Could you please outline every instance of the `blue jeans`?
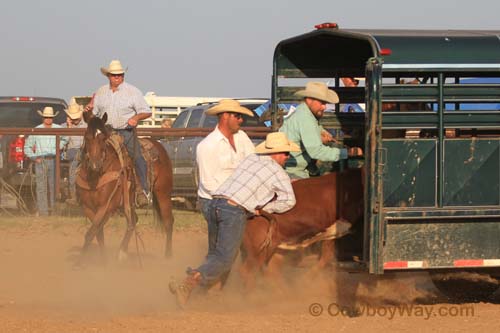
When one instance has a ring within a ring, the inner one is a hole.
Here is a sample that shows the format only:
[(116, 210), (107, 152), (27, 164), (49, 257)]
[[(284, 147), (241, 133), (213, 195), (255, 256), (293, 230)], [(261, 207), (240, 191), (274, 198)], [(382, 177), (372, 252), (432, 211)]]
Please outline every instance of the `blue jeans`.
[(218, 281), (221, 277), (229, 272), (238, 252), (241, 243), (247, 220), (247, 212), (242, 208), (228, 204), (227, 199), (218, 198), (211, 200), (209, 210), (209, 223), (214, 223), (214, 231), (216, 231), (215, 245), (213, 250), (209, 252), (204, 263), (195, 270), (201, 273), (202, 277), (202, 285), (208, 286), (213, 284)]
[(119, 129), (121, 130), (114, 130), (123, 137), (126, 148), (130, 157), (135, 163), (135, 169), (139, 177), (141, 183), (142, 189), (149, 192), (149, 189), (147, 185), (147, 165), (145, 160), (142, 154), (140, 144), (138, 139), (132, 129)]
[(55, 199), (55, 160), (42, 158), (41, 163), (35, 163), (36, 192), (37, 206), (39, 215), (44, 216), (48, 216), (49, 208), (52, 209), (54, 205)]
[(70, 193), (72, 198), (75, 199), (75, 190), (76, 174), (76, 170), (80, 162), (80, 149), (78, 148), (72, 148), (67, 150), (66, 157), (67, 160), (70, 161), (69, 175), (69, 179)]
[(217, 233), (217, 225), (215, 220), (210, 218), (210, 205), (212, 200), (199, 197), (198, 198), (200, 204), (201, 212), (205, 219), (207, 223), (208, 237), (208, 252), (207, 256), (214, 253), (216, 247)]

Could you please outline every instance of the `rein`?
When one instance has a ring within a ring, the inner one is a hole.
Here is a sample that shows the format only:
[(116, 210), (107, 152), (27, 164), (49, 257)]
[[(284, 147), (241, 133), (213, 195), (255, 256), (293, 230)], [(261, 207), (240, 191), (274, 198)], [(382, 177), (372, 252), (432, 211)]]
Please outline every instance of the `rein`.
[(112, 199), (123, 182), (123, 194), (124, 208), (126, 212), (130, 213), (131, 208), (129, 202), (129, 187), (126, 181), (121, 179), (125, 174), (125, 163), (121, 151), (120, 143), (110, 137), (105, 143), (108, 144), (113, 148), (117, 155), (121, 166), (120, 170), (114, 170), (105, 172), (99, 179), (95, 189), (90, 188), (88, 180), (82, 178), (79, 172), (76, 178), (76, 184), (81, 188), (89, 191), (92, 190), (96, 190), (113, 181), (117, 181), (104, 206), (101, 206), (97, 213), (95, 219), (100, 220), (104, 216), (108, 209)]

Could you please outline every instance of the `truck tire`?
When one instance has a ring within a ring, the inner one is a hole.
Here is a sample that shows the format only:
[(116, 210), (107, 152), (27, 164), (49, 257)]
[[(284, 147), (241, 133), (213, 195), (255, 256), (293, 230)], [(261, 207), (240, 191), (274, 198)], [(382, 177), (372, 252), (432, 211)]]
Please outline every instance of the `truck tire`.
[(431, 278), (436, 288), (451, 302), (455, 303), (488, 301), (493, 294), (499, 289), (499, 284), (498, 279), (487, 274), (463, 271), (462, 272), (442, 273), (431, 273)]

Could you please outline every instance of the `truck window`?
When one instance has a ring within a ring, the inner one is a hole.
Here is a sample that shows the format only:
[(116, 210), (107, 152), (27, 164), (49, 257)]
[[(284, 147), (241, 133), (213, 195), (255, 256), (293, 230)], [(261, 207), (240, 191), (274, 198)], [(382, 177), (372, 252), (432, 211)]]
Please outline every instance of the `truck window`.
[(185, 123), (189, 113), (188, 111), (184, 111), (186, 112), (181, 112), (174, 122), (172, 126), (172, 128), (184, 128)]
[(203, 109), (196, 109), (191, 112), (191, 116), (188, 121), (187, 128), (194, 128), (199, 126), (201, 118), (203, 114)]

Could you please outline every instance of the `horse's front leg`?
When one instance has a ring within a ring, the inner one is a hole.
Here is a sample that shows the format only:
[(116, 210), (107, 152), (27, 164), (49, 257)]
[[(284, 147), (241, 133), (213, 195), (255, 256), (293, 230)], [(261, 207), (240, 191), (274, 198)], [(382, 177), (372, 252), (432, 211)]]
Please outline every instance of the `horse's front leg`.
[(96, 234), (96, 238), (99, 246), (101, 259), (103, 264), (104, 264), (107, 262), (107, 258), (105, 249), (104, 236), (104, 228), (105, 222), (101, 223), (100, 224)]
[(101, 251), (101, 256), (104, 252), (104, 241), (103, 228), (105, 223), (109, 216), (107, 214), (102, 218), (99, 219), (98, 214), (94, 213), (94, 211), (89, 208), (84, 206), (84, 212), (86, 216), (90, 219), (92, 224), (86, 233), (84, 238), (84, 242), (79, 260), (77, 261), (77, 265), (80, 266), (83, 260), (94, 237), (96, 237), (100, 247)]
[(132, 206), (130, 210), (130, 214), (125, 213), (127, 222), (127, 228), (124, 236), (121, 243), (118, 257), (119, 261), (123, 261), (127, 259), (128, 257), (128, 246), (132, 235), (135, 230), (136, 225), (137, 221), (137, 216), (135, 210), (136, 209)]

